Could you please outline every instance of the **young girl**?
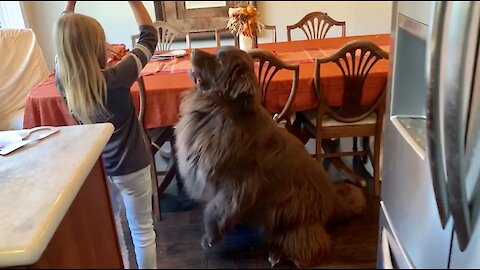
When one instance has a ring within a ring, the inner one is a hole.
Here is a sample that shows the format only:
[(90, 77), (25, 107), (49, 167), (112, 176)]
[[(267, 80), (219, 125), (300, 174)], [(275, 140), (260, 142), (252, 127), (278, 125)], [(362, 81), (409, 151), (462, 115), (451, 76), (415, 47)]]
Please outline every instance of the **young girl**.
[[(56, 74), (57, 87), (66, 100), (67, 107), (74, 118), (81, 124), (108, 122), (114, 124), (115, 130), (102, 155), (105, 168), (110, 180), (121, 193), (134, 246), (138, 268), (156, 268), (156, 250), (155, 235), (152, 216), (152, 194), (150, 165), (150, 155), (143, 139), (130, 93), (131, 86), (137, 79), (140, 72), (152, 55), (157, 42), (157, 35), (151, 19), (141, 1), (129, 1), (140, 30), (140, 37), (137, 44), (125, 58), (112, 68), (106, 68), (106, 40), (104, 30), (95, 19), (74, 12), (76, 1), (67, 1), (66, 7), (55, 26), (54, 38), (57, 54)], [(121, 227), (117, 226), (122, 249), (126, 250)], [(119, 216), (118, 205), (114, 203), (114, 209), (118, 225)], [(112, 198), (115, 203), (117, 198)]]

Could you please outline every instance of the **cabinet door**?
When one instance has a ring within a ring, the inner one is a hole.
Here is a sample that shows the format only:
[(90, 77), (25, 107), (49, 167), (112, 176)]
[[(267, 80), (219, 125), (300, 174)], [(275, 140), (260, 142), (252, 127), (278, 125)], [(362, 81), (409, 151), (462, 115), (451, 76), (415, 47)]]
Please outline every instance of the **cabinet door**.
[(31, 269), (106, 269), (117, 269), (124, 268), (110, 198), (102, 160), (100, 158), (94, 166), (83, 184), (64, 217), (40, 258), (35, 264), (27, 266)]

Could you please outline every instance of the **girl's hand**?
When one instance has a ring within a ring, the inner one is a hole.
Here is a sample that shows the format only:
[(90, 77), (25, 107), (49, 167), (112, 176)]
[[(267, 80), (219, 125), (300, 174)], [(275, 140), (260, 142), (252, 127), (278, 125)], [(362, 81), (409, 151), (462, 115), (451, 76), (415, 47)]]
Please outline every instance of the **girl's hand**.
[(142, 1), (128, 1), (129, 4), (132, 9), (134, 15), (138, 25), (152, 25), (152, 21), (150, 16), (145, 7)]
[(76, 3), (76, 1), (66, 1), (66, 5), (64, 11), (63, 10), (62, 14), (66, 12), (74, 12), (75, 7)]

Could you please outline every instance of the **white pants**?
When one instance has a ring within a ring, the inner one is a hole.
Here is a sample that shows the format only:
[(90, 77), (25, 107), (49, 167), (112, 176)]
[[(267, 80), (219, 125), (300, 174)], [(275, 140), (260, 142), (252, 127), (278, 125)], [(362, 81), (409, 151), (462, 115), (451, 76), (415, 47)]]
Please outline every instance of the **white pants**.
[(115, 219), (125, 267), (128, 268), (128, 253), (126, 246), (120, 218), (120, 207), (119, 192), (125, 207), (127, 220), (130, 230), (135, 252), (138, 268), (143, 269), (157, 269), (156, 254), (156, 245), (155, 241), (156, 235), (154, 231), (152, 212), (152, 192), (150, 166), (145, 167), (145, 168), (131, 174), (120, 176), (110, 176), (109, 179), (115, 185), (111, 185), (113, 207), (115, 214)]

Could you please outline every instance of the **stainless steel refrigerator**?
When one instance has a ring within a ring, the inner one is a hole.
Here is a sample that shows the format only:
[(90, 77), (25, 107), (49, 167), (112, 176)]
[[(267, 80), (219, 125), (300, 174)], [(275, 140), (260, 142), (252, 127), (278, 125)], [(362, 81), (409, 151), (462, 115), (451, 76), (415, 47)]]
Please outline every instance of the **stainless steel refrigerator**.
[(384, 126), (381, 203), (377, 268), (480, 268), (480, 222), (478, 217), (480, 196), (480, 64), (479, 42), (480, 22), (480, 3), (472, 1), (458, 2), (410, 2), (401, 1), (393, 3), (392, 29), (392, 48), (390, 52), (390, 72), (387, 90), (387, 109)]

